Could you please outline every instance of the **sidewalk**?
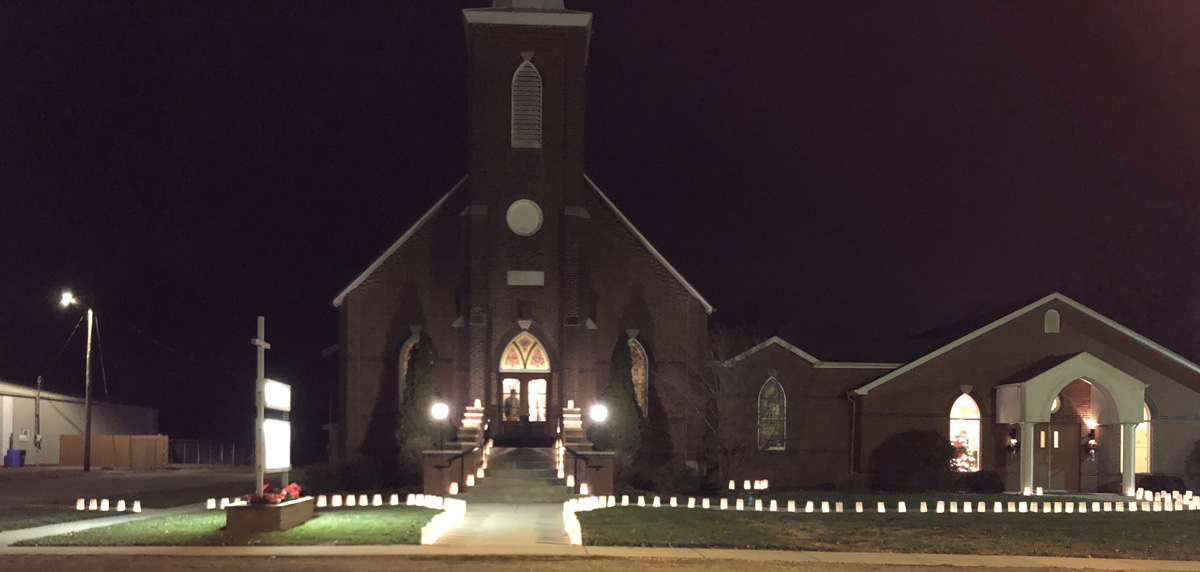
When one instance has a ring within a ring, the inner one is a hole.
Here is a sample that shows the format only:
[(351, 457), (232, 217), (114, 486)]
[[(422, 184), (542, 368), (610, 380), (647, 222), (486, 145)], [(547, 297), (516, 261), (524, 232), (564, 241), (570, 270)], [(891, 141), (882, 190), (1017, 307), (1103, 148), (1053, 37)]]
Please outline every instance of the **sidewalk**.
[(9, 548), (14, 544), (25, 540), (65, 534), (158, 516), (167, 516), (204, 510), (204, 502), (167, 509), (146, 509), (139, 513), (125, 513), (107, 517), (103, 517), (46, 525), (32, 528), (12, 530), (0, 532), (0, 553)]
[(307, 557), (394, 556), (526, 556), (587, 558), (596, 557), (731, 560), (749, 562), (838, 563), (847, 564), (975, 567), (1054, 568), (1104, 570), (1200, 571), (1200, 562), (1071, 558), (1024, 556), (816, 552), (716, 549), (603, 547), (542, 544), (533, 547), (525, 546), (337, 546), (226, 547), (133, 547), (111, 548), (80, 547), (62, 548), (0, 548), (0, 555), (99, 555), (219, 557)]

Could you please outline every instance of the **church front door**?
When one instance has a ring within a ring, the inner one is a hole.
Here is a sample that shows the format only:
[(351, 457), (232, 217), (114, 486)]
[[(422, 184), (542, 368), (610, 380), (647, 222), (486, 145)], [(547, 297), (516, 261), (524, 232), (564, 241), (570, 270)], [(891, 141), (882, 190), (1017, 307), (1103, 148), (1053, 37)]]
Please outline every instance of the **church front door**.
[(503, 374), (501, 382), (501, 422), (493, 437), (498, 445), (547, 446), (546, 440), (551, 440), (552, 431), (549, 426), (547, 416), (548, 383), (545, 376), (533, 374)]

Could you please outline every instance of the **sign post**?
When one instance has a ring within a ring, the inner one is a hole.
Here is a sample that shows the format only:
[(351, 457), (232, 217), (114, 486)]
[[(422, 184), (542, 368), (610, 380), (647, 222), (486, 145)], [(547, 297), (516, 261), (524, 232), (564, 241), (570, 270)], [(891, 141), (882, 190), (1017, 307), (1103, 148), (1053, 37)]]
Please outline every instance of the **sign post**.
[(265, 374), (265, 351), (271, 347), (265, 340), (265, 320), (264, 316), (257, 316), (257, 337), (252, 340), (252, 344), (257, 347), (256, 400), (255, 449), (255, 468), (256, 484), (255, 495), (262, 495), (264, 487), (265, 459), (266, 447), (264, 436), (265, 406), (264, 390)]

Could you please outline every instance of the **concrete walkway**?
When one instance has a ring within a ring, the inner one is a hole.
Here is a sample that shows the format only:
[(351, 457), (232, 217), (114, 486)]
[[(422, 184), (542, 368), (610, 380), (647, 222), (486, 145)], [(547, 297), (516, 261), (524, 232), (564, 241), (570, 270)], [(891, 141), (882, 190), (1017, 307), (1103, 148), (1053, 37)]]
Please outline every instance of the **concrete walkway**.
[(562, 504), (520, 504), (468, 503), (464, 516), (436, 542), (437, 546), (478, 548), (485, 547), (529, 548), (546, 545), (555, 546), (569, 545), (569, 537), (565, 533)]

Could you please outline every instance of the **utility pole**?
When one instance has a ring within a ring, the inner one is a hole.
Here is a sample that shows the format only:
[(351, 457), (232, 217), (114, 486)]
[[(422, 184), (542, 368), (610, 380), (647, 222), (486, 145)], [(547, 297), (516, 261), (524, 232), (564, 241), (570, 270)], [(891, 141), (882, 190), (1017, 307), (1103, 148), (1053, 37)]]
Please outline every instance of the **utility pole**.
[(90, 472), (91, 462), (92, 407), (91, 400), (91, 367), (92, 345), (92, 336), (94, 316), (93, 310), (89, 307), (87, 313), (87, 345), (85, 365), (85, 428), (83, 468), (84, 472)]
[(37, 380), (37, 391), (35, 399), (35, 412), (34, 443), (35, 455), (34, 464), (40, 464), (40, 451), (42, 447), (42, 442), (40, 428), (40, 407), (42, 384), (43, 379), (40, 375)]

